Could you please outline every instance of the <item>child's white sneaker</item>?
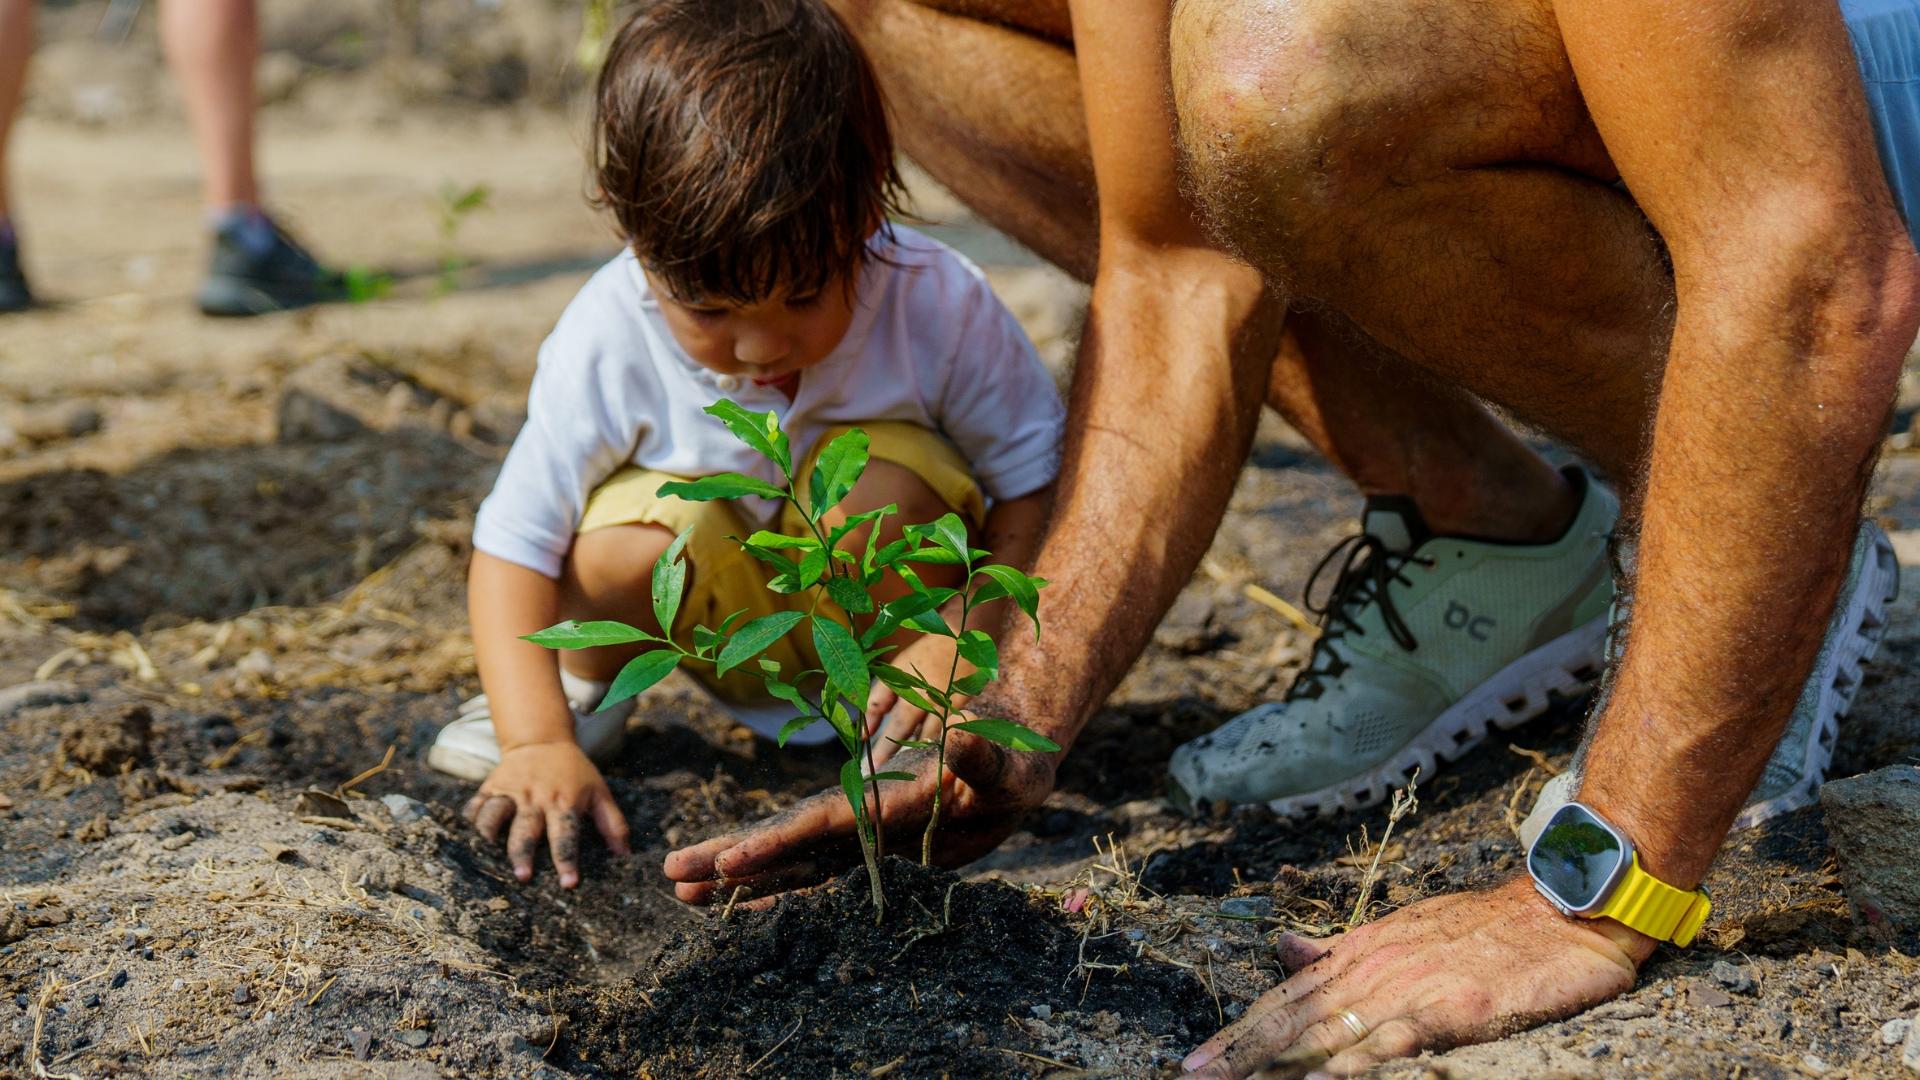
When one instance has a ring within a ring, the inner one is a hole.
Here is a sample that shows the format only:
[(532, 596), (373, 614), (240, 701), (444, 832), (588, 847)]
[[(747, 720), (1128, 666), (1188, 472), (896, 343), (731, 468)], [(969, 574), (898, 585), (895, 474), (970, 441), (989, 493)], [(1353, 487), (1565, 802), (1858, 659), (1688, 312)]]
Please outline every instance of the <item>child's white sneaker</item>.
[[(456, 718), (441, 729), (426, 757), (428, 766), (452, 776), (476, 782), (484, 780), (501, 761), (501, 752), (486, 694), (481, 694), (461, 704)], [(636, 707), (633, 698), (599, 713), (592, 710), (604, 696), (610, 684), (581, 678), (562, 671), (562, 682), (575, 723), (575, 737), (585, 754), (599, 765), (619, 752), (625, 740), (625, 723)]]

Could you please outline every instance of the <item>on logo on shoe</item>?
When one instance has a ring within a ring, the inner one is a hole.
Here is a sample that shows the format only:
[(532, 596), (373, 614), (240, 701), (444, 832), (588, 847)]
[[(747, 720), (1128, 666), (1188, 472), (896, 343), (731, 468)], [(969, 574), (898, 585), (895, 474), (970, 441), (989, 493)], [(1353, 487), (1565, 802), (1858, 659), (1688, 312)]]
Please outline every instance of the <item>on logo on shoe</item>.
[(1491, 617), (1473, 615), (1469, 609), (1456, 601), (1450, 601), (1443, 617), (1445, 625), (1450, 629), (1465, 630), (1472, 639), (1483, 642), (1489, 640), (1489, 632), (1497, 625)]

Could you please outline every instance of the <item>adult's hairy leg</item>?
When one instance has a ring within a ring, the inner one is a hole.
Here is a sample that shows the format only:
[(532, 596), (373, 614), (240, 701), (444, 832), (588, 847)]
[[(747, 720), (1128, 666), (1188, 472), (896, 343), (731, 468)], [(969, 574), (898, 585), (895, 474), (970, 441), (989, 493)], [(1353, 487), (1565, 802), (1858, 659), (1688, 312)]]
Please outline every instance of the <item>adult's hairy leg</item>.
[[(1091, 282), (1098, 259), (1097, 199), (1066, 0), (830, 0), (859, 35), (886, 88), (902, 148), (977, 213), (1080, 280)], [(1419, 372), (1334, 313), (1299, 309), (1289, 312), (1265, 400), (1367, 494), (1411, 494), (1431, 526), (1441, 531), (1519, 541), (1553, 538), (1574, 510), (1573, 496), (1558, 474), (1470, 395)]]
[(1572, 444), (1623, 483), (1633, 481), (1649, 437), (1653, 397), (1671, 324), (1673, 288), (1661, 243), (1631, 199), (1615, 185), (1618, 175), (1582, 101), (1546, 0), (1426, 0), (1408, 5), (1367, 0), (1306, 0), (1286, 6), (1283, 20), (1266, 5), (1236, 0), (1184, 0), (1171, 39), (1174, 97), (1194, 190), (1217, 233), (1272, 280), (1341, 312), (1369, 336), (1435, 374), (1494, 401)]

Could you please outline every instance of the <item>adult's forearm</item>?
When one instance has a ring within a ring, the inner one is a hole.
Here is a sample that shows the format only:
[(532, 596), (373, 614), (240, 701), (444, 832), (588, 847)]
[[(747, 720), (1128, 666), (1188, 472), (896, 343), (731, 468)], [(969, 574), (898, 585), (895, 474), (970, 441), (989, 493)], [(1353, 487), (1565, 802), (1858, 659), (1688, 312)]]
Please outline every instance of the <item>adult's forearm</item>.
[(1912, 254), (1896, 252), (1887, 259), (1869, 259), (1828, 282), (1788, 281), (1775, 290), (1753, 289), (1740, 309), (1723, 306), (1689, 314), (1683, 297), (1656, 424), (1641, 526), (1634, 616), (1626, 658), (1587, 759), (1582, 796), (1628, 828), (1651, 872), (1681, 885), (1700, 881), (1773, 750), (1817, 655), (1848, 560), (1868, 476), (1915, 320)]
[(1152, 267), (1138, 271), (1104, 269), (1090, 308), (1069, 403), (1068, 432), (1052, 520), (1034, 562), (1033, 573), (1054, 582), (1042, 595), (1042, 635), (1007, 634), (1001, 680), (975, 707), (1017, 717), (1067, 746), (1134, 661), (1212, 540), (1251, 441), (1282, 314), (1253, 271), (1215, 252), (1192, 249), (1157, 256)]

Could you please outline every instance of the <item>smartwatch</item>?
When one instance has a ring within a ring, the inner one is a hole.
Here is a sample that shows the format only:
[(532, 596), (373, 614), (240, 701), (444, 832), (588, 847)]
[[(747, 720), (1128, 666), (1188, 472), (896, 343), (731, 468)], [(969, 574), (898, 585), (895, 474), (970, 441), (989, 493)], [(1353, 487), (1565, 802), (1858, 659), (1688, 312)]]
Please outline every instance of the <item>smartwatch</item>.
[(1688, 891), (1662, 882), (1641, 868), (1632, 840), (1590, 807), (1575, 801), (1561, 807), (1536, 837), (1527, 854), (1527, 869), (1537, 890), (1564, 915), (1585, 918), (1609, 918), (1650, 937), (1684, 947), (1691, 944), (1712, 906), (1705, 889)]

